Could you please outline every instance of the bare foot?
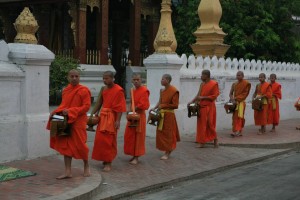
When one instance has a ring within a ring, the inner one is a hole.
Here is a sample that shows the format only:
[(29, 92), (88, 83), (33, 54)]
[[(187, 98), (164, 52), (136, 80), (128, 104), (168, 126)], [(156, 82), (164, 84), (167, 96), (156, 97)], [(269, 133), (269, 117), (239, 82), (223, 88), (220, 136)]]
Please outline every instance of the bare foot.
[(275, 128), (273, 128), (269, 131), (272, 132), (276, 132)]
[(214, 148), (218, 148), (219, 147), (218, 140), (219, 139), (214, 139)]
[(164, 160), (165, 160), (169, 159), (169, 155), (166, 154), (164, 155), (159, 159)]
[(205, 144), (200, 143), (195, 147), (198, 148), (204, 148), (204, 146)]
[(138, 163), (138, 158), (133, 158), (129, 163), (133, 165), (137, 165)]
[(85, 177), (89, 177), (91, 175), (90, 172), (89, 166), (88, 166), (84, 168), (84, 171), (83, 176)]
[(300, 130), (300, 127), (296, 127), (296, 130)]
[(234, 132), (230, 134), (233, 138), (234, 137), (236, 136), (236, 133)]
[(107, 162), (104, 166), (103, 170), (104, 172), (108, 172), (111, 171), (111, 164), (107, 164)]
[(68, 179), (68, 178), (72, 178), (72, 175), (64, 175), (66, 174), (56, 177), (57, 180)]

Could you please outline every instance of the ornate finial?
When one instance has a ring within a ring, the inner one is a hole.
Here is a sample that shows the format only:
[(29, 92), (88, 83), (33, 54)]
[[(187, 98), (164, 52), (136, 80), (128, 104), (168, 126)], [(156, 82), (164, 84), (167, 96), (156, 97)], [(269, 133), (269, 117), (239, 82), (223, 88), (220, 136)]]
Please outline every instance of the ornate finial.
[(154, 44), (155, 52), (160, 53), (175, 53), (177, 47), (177, 43), (174, 32), (171, 19), (171, 12), (172, 14), (171, 5), (171, 0), (162, 0), (161, 7), (161, 16), (159, 28), (158, 32), (155, 39)]
[(39, 27), (33, 15), (30, 11), (28, 7), (25, 7), (24, 9), (15, 21), (14, 26), (17, 32), (17, 34), (14, 40), (15, 43), (22, 43), (33, 44), (37, 44), (37, 40), (35, 36), (35, 34)]
[(108, 65), (111, 65), (111, 59), (109, 57), (108, 61)]
[(128, 60), (128, 66), (131, 66), (132, 65), (132, 61), (130, 60)]
[(199, 18), (201, 22), (201, 26), (198, 28), (194, 34), (196, 37), (196, 43), (191, 46), (193, 50), (196, 55), (208, 56), (212, 56), (216, 55), (216, 56), (220, 57), (224, 56), (230, 46), (223, 43), (223, 39), (226, 34), (222, 30), (219, 26), (219, 24), (222, 14), (222, 8), (219, 0), (201, 0), (198, 8), (198, 12)]

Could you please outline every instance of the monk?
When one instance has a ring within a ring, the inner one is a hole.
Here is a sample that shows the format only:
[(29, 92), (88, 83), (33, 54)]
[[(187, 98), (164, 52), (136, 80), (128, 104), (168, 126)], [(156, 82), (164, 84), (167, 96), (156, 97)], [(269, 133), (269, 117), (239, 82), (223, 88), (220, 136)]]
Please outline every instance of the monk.
[(244, 80), (244, 74), (242, 71), (238, 71), (236, 75), (237, 82), (233, 83), (230, 92), (229, 96), (231, 102), (236, 103), (236, 109), (233, 114), (232, 119), (232, 129), (233, 133), (230, 135), (233, 137), (238, 136), (242, 136), (242, 130), (244, 126), (245, 122), (244, 115), (246, 105), (245, 101), (249, 94), (251, 88), (251, 84), (246, 80)]
[[(57, 177), (57, 179), (64, 179), (72, 177), (72, 173), (71, 168), (72, 158), (78, 159), (82, 159), (84, 164), (84, 171), (83, 176), (90, 176), (90, 173), (88, 159), (88, 155), (89, 149), (86, 143), (87, 141), (86, 125), (87, 123), (87, 113), (90, 107), (91, 103), (91, 94), (88, 88), (80, 84), (79, 83), (80, 79), (80, 75), (78, 71), (74, 69), (69, 71), (68, 76), (69, 85), (63, 90), (62, 95), (62, 101), (58, 108), (53, 111), (50, 115), (50, 118), (55, 114), (59, 115), (63, 115), (68, 117), (68, 124), (71, 124), (71, 136), (55, 136), (50, 138), (50, 147), (54, 149), (64, 156), (65, 171), (63, 175)], [(48, 120), (47, 129), (50, 130), (50, 120)]]
[(164, 160), (168, 160), (171, 153), (176, 147), (176, 142), (180, 141), (180, 137), (178, 128), (175, 114), (173, 109), (177, 109), (179, 104), (179, 91), (175, 87), (171, 85), (172, 77), (168, 74), (164, 74), (161, 80), (161, 84), (165, 88), (160, 90), (160, 100), (152, 110), (158, 109), (160, 110), (161, 118), (158, 125), (156, 132), (156, 148), (166, 153), (159, 159)]
[(100, 113), (100, 119), (97, 127), (92, 155), (92, 159), (102, 161), (104, 166), (103, 171), (107, 172), (111, 170), (111, 164), (117, 154), (117, 132), (120, 127), (120, 123), (122, 112), (126, 112), (126, 102), (123, 89), (119, 85), (114, 83), (114, 74), (110, 71), (106, 71), (103, 75), (103, 81), (105, 85), (101, 93), (91, 113), (92, 114)]
[[(145, 154), (145, 148), (146, 126), (146, 117), (145, 110), (149, 110), (148, 109), (150, 105), (149, 100), (150, 91), (144, 86), (142, 84), (141, 74), (133, 74), (132, 78), (132, 82), (135, 88), (133, 91), (133, 97), (130, 97), (134, 99), (135, 112), (140, 115), (140, 119), (137, 127), (130, 127), (130, 122), (127, 123), (124, 136), (124, 152), (125, 154), (133, 156), (130, 160), (130, 162), (129, 163), (134, 165), (138, 164), (138, 158), (143, 155)], [(132, 109), (129, 110), (132, 111)]]
[(219, 96), (219, 92), (218, 83), (215, 81), (210, 79), (210, 70), (203, 70), (201, 77), (202, 82), (200, 85), (199, 91), (192, 101), (187, 104), (198, 103), (200, 108), (199, 109), (200, 116), (197, 119), (197, 129), (196, 142), (198, 143), (197, 148), (204, 148), (205, 143), (212, 141), (214, 141), (214, 147), (217, 148), (218, 146), (218, 142), (216, 130), (216, 112), (215, 99)]
[(271, 101), (272, 95), (272, 89), (270, 84), (265, 81), (266, 77), (267, 76), (263, 73), (259, 74), (259, 79), (260, 83), (256, 85), (256, 87), (255, 91), (253, 95), (253, 100), (256, 98), (262, 98), (262, 105), (263, 103), (262, 110), (260, 111), (254, 110), (254, 117), (255, 125), (260, 126), (262, 126), (261, 127), (258, 132), (259, 136), (260, 135), (266, 132), (266, 127), (268, 120), (268, 114), (269, 110), (268, 108)]
[(269, 115), (268, 124), (271, 124), (272, 126), (272, 130), (271, 128), (270, 132), (275, 132), (275, 126), (278, 126), (280, 118), (279, 105), (279, 99), (283, 98), (282, 97), (281, 88), (281, 84), (280, 84), (277, 82), (276, 81), (277, 77), (276, 74), (271, 74), (270, 77), (270, 83), (272, 90), (272, 97), (271, 102), (269, 106)]

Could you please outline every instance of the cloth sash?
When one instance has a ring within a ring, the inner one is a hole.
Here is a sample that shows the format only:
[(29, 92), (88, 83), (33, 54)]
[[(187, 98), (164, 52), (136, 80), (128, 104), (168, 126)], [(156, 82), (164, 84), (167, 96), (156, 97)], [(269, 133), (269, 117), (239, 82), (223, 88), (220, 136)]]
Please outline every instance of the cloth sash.
[(100, 131), (103, 132), (108, 132), (110, 134), (116, 134), (116, 130), (114, 125), (115, 121), (114, 113), (112, 109), (108, 108), (102, 108), (100, 114), (100, 122), (99, 127), (100, 125)]
[(273, 95), (272, 100), (272, 106), (273, 110), (276, 110), (276, 99)]
[(238, 118), (242, 118), (243, 120), (244, 116), (244, 101), (240, 101), (242, 102), (237, 102), (236, 109), (238, 112)]
[(163, 128), (164, 119), (164, 115), (166, 112), (173, 113), (174, 113), (174, 109), (161, 109), (160, 112), (161, 117), (159, 123), (158, 130), (160, 130), (160, 132)]

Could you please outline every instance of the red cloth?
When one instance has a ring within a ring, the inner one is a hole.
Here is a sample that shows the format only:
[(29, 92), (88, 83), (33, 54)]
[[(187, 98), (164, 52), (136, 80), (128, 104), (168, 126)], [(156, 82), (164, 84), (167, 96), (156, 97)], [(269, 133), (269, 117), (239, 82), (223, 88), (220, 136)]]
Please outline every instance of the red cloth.
[[(50, 147), (54, 149), (63, 155), (72, 157), (78, 159), (88, 160), (88, 155), (89, 149), (86, 143), (87, 141), (86, 125), (87, 121), (87, 113), (90, 107), (91, 103), (91, 94), (88, 88), (82, 85), (73, 86), (70, 84), (63, 90), (62, 97), (62, 102), (58, 108), (52, 112), (59, 113), (66, 109), (69, 109), (68, 116), (68, 123), (72, 124), (71, 132), (71, 136), (56, 136), (50, 138)], [(48, 120), (47, 129), (50, 129), (50, 122)]]
[(203, 144), (207, 142), (211, 141), (217, 138), (216, 127), (216, 110), (215, 101), (219, 94), (219, 90), (217, 81), (211, 80), (206, 83), (202, 83), (201, 91), (200, 92), (200, 96), (205, 96), (211, 99), (209, 100), (202, 100), (199, 102), (200, 108), (200, 117), (197, 118), (197, 129), (196, 142)]
[[(171, 151), (175, 149), (177, 141), (180, 141), (180, 137), (176, 119), (175, 113), (169, 112), (165, 112), (164, 114), (164, 118), (162, 130), (156, 130), (156, 148), (162, 151)], [(169, 87), (161, 92), (161, 100), (160, 105), (159, 103), (161, 109), (172, 110), (177, 109), (179, 104), (179, 91), (173, 86), (169, 86)]]
[[(244, 102), (248, 96), (251, 88), (251, 84), (246, 80), (241, 80), (243, 81), (237, 81), (234, 86), (234, 98), (237, 102), (238, 103), (242, 103), (243, 105), (243, 115), (246, 107), (246, 103)], [(232, 130), (233, 132), (242, 131), (243, 128), (245, 123), (244, 114), (243, 117), (241, 118), (242, 117), (238, 117), (238, 110), (235, 110), (232, 116)]]
[(102, 95), (103, 99), (103, 103), (100, 114), (100, 119), (97, 127), (92, 155), (92, 159), (107, 162), (112, 162), (117, 154), (117, 130), (113, 127), (116, 120), (117, 113), (124, 112), (126, 111), (126, 102), (124, 94), (124, 91), (119, 85), (115, 84), (111, 89), (106, 87), (103, 91)]
[(262, 84), (258, 84), (257, 87), (257, 95), (265, 95), (268, 103), (263, 105), (263, 110), (260, 111), (254, 110), (254, 117), (255, 125), (262, 126), (267, 125), (268, 119), (269, 104), (271, 103), (272, 93), (271, 85), (269, 83), (265, 82)]
[(280, 120), (279, 103), (279, 99), (281, 99), (282, 98), (281, 85), (277, 82), (272, 83), (274, 84), (270, 83), (272, 90), (273, 98), (274, 96), (275, 100), (276, 107), (274, 110), (273, 106), (273, 102), (272, 101), (269, 105), (269, 111), (270, 109), (269, 115), (268, 124), (278, 125)]
[(148, 109), (150, 105), (149, 98), (150, 91), (144, 86), (142, 86), (133, 91), (135, 108), (136, 107), (137, 108), (136, 112), (141, 115), (140, 116), (140, 120), (139, 125), (141, 127), (135, 128), (137, 127), (128, 127), (129, 123), (130, 122), (127, 123), (124, 136), (124, 153), (128, 155), (135, 156), (141, 156), (145, 154), (145, 148), (146, 126), (146, 117), (145, 110), (149, 110)]

